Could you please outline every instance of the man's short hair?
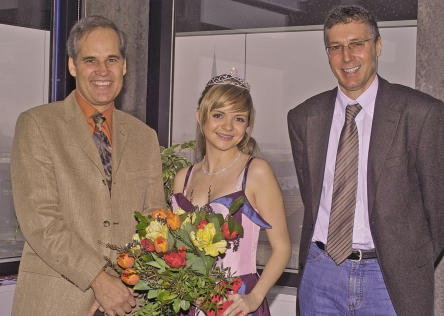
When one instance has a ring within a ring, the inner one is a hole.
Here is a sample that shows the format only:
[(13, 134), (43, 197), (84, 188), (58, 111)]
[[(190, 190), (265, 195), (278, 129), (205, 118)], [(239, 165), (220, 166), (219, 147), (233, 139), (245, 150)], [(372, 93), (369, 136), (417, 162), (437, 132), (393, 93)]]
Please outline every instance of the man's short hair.
[(114, 30), (117, 34), (119, 38), (119, 47), (120, 53), (123, 58), (126, 58), (126, 41), (125, 34), (121, 31), (118, 28), (112, 21), (106, 18), (101, 16), (94, 15), (83, 18), (76, 23), (72, 28), (68, 37), (67, 46), (68, 56), (72, 58), (75, 63), (78, 53), (79, 49), (78, 44), (79, 40), (84, 36), (88, 34), (97, 28), (106, 28)]
[(379, 29), (375, 18), (368, 10), (361, 6), (355, 5), (342, 5), (334, 8), (329, 12), (325, 20), (324, 25), (324, 42), (327, 46), (327, 36), (326, 31), (330, 29), (334, 26), (340, 23), (344, 23), (345, 24), (353, 22), (365, 23), (368, 27), (370, 32), (374, 37), (376, 41), (380, 36)]

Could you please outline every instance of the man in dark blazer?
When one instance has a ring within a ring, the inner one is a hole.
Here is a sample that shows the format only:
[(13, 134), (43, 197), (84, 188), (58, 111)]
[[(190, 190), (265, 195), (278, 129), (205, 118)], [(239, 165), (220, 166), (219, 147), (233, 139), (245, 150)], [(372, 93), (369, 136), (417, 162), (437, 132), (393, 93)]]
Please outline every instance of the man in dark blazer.
[[(112, 22), (102, 17), (95, 16), (82, 19), (72, 29), (68, 41), (69, 71), (76, 79), (76, 89), (65, 100), (36, 107), (21, 114), (17, 122), (12, 155), (11, 170), (14, 204), (18, 220), (26, 241), (21, 260), (13, 307), (13, 316), (51, 316), (60, 315), (69, 316), (92, 315), (99, 309), (109, 315), (126, 315), (136, 303), (131, 289), (127, 288), (106, 264), (105, 256), (113, 260), (118, 253), (106, 247), (104, 243), (123, 245), (130, 241), (135, 229), (134, 211), (140, 211), (146, 214), (165, 205), (162, 182), (159, 146), (155, 131), (139, 120), (115, 108), (114, 101), (121, 90), (126, 69), (125, 38)], [(94, 141), (98, 135), (102, 136), (100, 145), (106, 144), (107, 153), (98, 154), (100, 146)], [(94, 120), (102, 115), (101, 129)]]
[[(442, 102), (416, 90), (388, 82), (377, 75), (377, 59), (381, 52), (382, 42), (375, 19), (366, 9), (356, 6), (340, 6), (330, 12), (324, 25), (324, 39), (331, 69), (338, 81), (338, 88), (314, 96), (288, 112), (288, 122), (292, 151), (304, 208), (304, 217), (300, 248), (300, 282), (298, 290), (298, 304), (301, 315), (433, 315), (434, 292), (434, 271), (444, 247), (444, 106)], [(339, 144), (345, 147), (341, 134), (350, 135), (341, 129), (348, 124), (354, 125), (356, 145), (340, 156), (349, 159), (344, 166), (339, 166)], [(341, 202), (336, 202), (341, 186), (338, 174), (348, 167), (357, 169), (343, 183), (353, 182), (351, 193)], [(353, 203), (340, 214), (351, 214), (351, 231), (345, 229), (336, 234), (334, 227), (342, 225), (350, 216), (333, 217), (333, 208), (345, 200)], [(341, 247), (346, 245), (345, 259), (336, 259), (334, 238), (343, 238)], [(350, 121), (348, 108), (358, 108)], [(350, 158), (357, 151), (356, 161)]]

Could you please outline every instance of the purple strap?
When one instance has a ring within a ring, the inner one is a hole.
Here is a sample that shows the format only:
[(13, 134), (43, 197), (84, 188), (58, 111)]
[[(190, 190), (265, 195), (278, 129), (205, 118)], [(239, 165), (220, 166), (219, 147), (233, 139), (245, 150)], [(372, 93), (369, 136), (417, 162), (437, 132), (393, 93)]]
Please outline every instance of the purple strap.
[(250, 156), (250, 157), (245, 166), (245, 170), (242, 183), (242, 191), (244, 191), (245, 192), (247, 176), (248, 171), (249, 167), (249, 166), (251, 162), (255, 157), (254, 156)]
[(184, 194), (189, 178), (191, 174), (192, 168), (193, 170), (194, 165), (192, 165), (188, 168), (186, 176), (184, 183), (183, 192)]

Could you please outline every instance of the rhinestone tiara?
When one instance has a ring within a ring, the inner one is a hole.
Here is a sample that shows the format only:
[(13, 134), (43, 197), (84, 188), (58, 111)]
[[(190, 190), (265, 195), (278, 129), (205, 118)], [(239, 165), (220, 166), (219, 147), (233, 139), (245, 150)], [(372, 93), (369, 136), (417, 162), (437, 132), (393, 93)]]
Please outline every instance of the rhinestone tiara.
[(222, 74), (214, 77), (210, 79), (206, 85), (206, 88), (210, 86), (217, 85), (227, 84), (240, 87), (245, 89), (249, 91), (250, 87), (248, 83), (243, 79), (238, 76), (231, 74)]

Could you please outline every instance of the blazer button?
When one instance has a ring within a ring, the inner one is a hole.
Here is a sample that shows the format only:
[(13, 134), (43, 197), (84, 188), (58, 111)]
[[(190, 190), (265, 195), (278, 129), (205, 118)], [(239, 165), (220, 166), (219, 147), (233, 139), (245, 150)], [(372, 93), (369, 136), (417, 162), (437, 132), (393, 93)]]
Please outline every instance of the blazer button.
[(109, 227), (110, 226), (110, 222), (107, 220), (106, 219), (103, 223), (104, 227)]

